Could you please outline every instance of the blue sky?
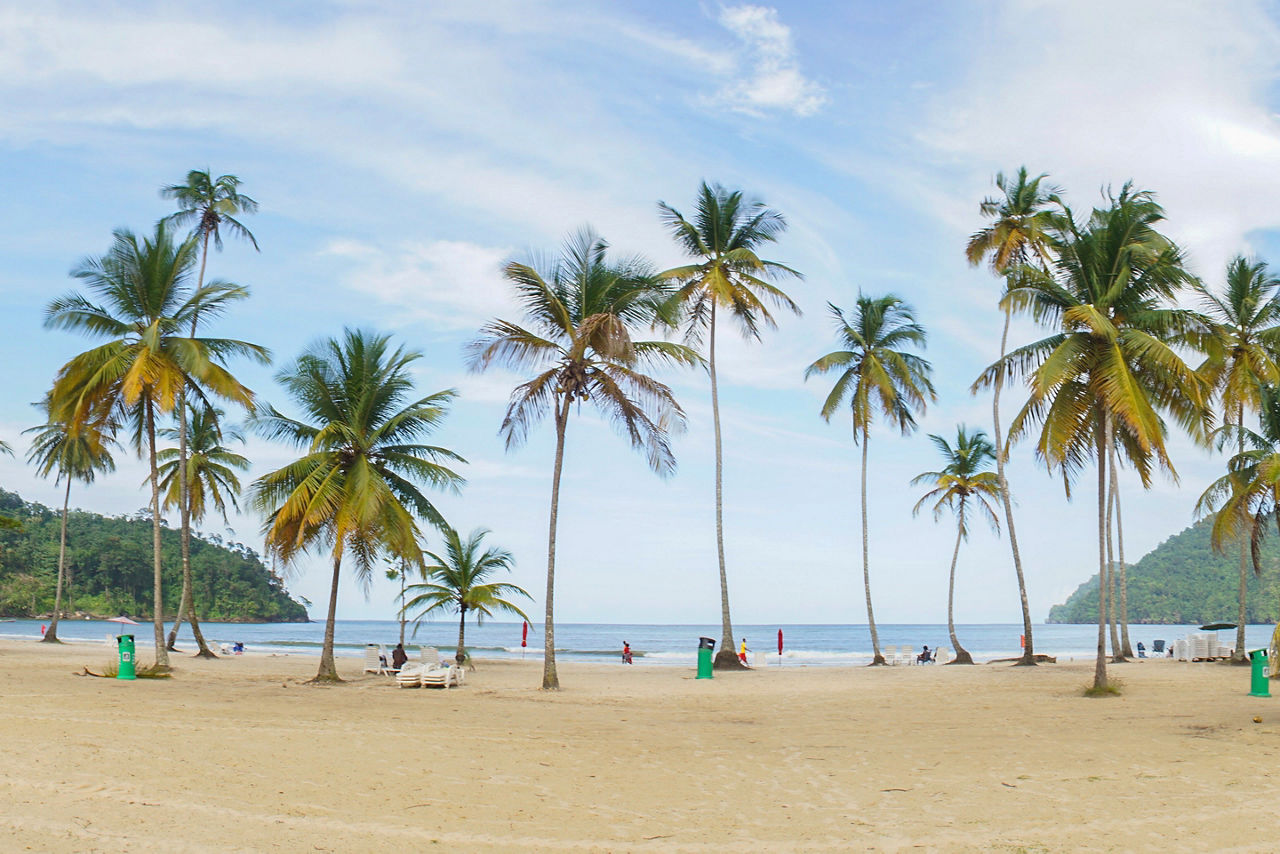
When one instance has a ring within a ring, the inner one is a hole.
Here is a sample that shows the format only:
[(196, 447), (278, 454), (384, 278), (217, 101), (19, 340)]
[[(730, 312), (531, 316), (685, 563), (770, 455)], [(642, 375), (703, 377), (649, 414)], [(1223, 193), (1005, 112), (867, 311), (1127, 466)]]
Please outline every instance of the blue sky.
[[(250, 286), (255, 296), (217, 331), (268, 345), (281, 363), (346, 323), (385, 331), (424, 353), (417, 372), (423, 393), (455, 387), (461, 395), (438, 440), (468, 458), (466, 490), (438, 501), (455, 527), (487, 526), (519, 559), (515, 580), (542, 599), (551, 454), (549, 429), (509, 454), (496, 435), (514, 374), (468, 375), (460, 348), (490, 316), (518, 319), (498, 272), (504, 258), (555, 249), (566, 234), (589, 222), (622, 253), (642, 252), (664, 268), (682, 261), (655, 214), (658, 199), (687, 210), (702, 178), (744, 189), (786, 214), (791, 227), (769, 254), (806, 275), (788, 288), (805, 312), (752, 344), (727, 336), (721, 355), (726, 459), (725, 518), (733, 615), (741, 623), (863, 622), (857, 496), (858, 460), (846, 417), (825, 424), (817, 413), (828, 383), (802, 380), (803, 367), (835, 346), (825, 303), (849, 306), (859, 290), (904, 296), (928, 328), (940, 397), (912, 438), (875, 430), (871, 442), (872, 585), (880, 621), (943, 621), (953, 526), (910, 514), (919, 491), (907, 481), (937, 464), (926, 434), (989, 424), (989, 400), (966, 391), (999, 346), (995, 279), (965, 265), (961, 251), (997, 169), (1048, 171), (1079, 209), (1129, 178), (1159, 194), (1198, 274), (1215, 284), (1232, 254), (1274, 251), (1280, 218), (1280, 127), (1274, 112), (1280, 28), (1271, 4), (1033, 2), (792, 4), (513, 2), (414, 4), (356, 2), (222, 3), (198, 10), (169, 4), (0, 3), (0, 220), (0, 351), (8, 368), (0, 408), (0, 435), (17, 447), (56, 368), (86, 342), (41, 328), (43, 306), (75, 285), (66, 273), (83, 257), (106, 251), (113, 227), (144, 231), (170, 210), (157, 191), (195, 167), (239, 175), (262, 210), (248, 221), (263, 251), (232, 241), (210, 261), (210, 274)], [(609, 428), (586, 416), (571, 426), (562, 499), (557, 615), (562, 621), (718, 622), (709, 393), (704, 372), (667, 375), (689, 415), (689, 431), (674, 441), (681, 469), (663, 482)], [(1040, 618), (1092, 571), (1094, 508), (1085, 488), (1072, 504), (1022, 446), (1010, 467), (1035, 617)], [(1190, 522), (1193, 501), (1221, 463), (1178, 438), (1173, 446), (1182, 484), (1126, 485), (1127, 554), (1135, 558)], [(1006, 543), (979, 529), (960, 555), (956, 618), (963, 622), (1017, 621), (1017, 594)], [(72, 501), (103, 513), (129, 513), (146, 505), (142, 464), (130, 461)], [(393, 588), (379, 580), (367, 596), (345, 577), (340, 617), (389, 617)], [(0, 485), (53, 505), (59, 494), (15, 460), (0, 460)], [(324, 608), (328, 572), (319, 558), (295, 566), (289, 587)], [(284, 404), (270, 370), (243, 365), (240, 372), (264, 399)], [(259, 474), (285, 461), (288, 451), (252, 439), (247, 452)], [(235, 538), (258, 543), (259, 519), (234, 516)]]

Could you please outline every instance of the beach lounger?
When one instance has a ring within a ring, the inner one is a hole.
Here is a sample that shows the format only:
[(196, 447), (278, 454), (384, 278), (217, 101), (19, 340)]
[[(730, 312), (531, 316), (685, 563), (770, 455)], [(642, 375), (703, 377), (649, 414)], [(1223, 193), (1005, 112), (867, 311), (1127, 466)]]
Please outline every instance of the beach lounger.
[(886, 664), (892, 665), (897, 663), (897, 646), (887, 646), (882, 647), (882, 655), (884, 658)]
[(379, 646), (375, 644), (366, 645), (364, 660), (364, 673), (375, 673), (381, 675), (391, 675), (391, 671), (383, 664)]
[(435, 667), (425, 666), (420, 675), (422, 687), (441, 687), (446, 688), (459, 686), (461, 678), (458, 674), (459, 669), (454, 665), (442, 666), (437, 664)]
[(419, 664), (407, 663), (396, 675), (397, 686), (401, 688), (416, 688), (421, 686), (421, 672), (424, 666)]
[(422, 664), (430, 666), (440, 666), (440, 655), (438, 649), (433, 647), (420, 647), (420, 660)]
[(1165, 652), (1165, 641), (1161, 639), (1155, 639), (1152, 644), (1152, 651), (1153, 655), (1163, 655)]
[(947, 664), (951, 659), (951, 655), (947, 647), (938, 647), (934, 652), (934, 657), (937, 664)]

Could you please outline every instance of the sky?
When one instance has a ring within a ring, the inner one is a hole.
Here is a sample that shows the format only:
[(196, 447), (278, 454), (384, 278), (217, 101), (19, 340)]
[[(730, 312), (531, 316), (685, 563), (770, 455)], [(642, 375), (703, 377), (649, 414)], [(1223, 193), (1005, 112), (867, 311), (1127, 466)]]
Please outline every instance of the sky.
[[(1280, 247), (1280, 124), (1277, 115), (1278, 8), (1266, 2), (1036, 2), (785, 4), (521, 2), (452, 3), (348, 2), (86, 4), (51, 2), (0, 2), (0, 355), (6, 365), (0, 431), (19, 456), (0, 460), (0, 487), (57, 507), (61, 492), (22, 463), (27, 429), (57, 368), (91, 342), (42, 325), (46, 304), (77, 286), (68, 271), (108, 249), (113, 228), (145, 232), (172, 209), (157, 191), (195, 169), (237, 175), (261, 209), (246, 220), (262, 251), (231, 238), (210, 258), (209, 275), (249, 286), (253, 295), (212, 330), (270, 347), (275, 367), (233, 366), (260, 398), (292, 412), (273, 374), (313, 342), (350, 326), (384, 332), (421, 353), (414, 379), (423, 394), (453, 388), (459, 395), (434, 441), (465, 456), (463, 491), (431, 498), (459, 531), (483, 527), (518, 560), (512, 579), (543, 601), (553, 436), (547, 425), (510, 453), (497, 433), (517, 373), (469, 374), (461, 351), (489, 318), (521, 319), (499, 272), (504, 261), (555, 252), (568, 234), (589, 223), (622, 255), (641, 253), (662, 269), (685, 263), (657, 215), (659, 200), (687, 212), (703, 179), (740, 189), (784, 214), (789, 228), (765, 254), (805, 275), (785, 286), (802, 309), (754, 342), (723, 334), (719, 354), (725, 465), (725, 533), (732, 612), (737, 623), (864, 623), (858, 492), (859, 458), (846, 412), (825, 423), (818, 412), (834, 378), (803, 379), (804, 367), (837, 345), (826, 304), (849, 308), (859, 293), (901, 295), (927, 328), (938, 398), (910, 437), (877, 425), (869, 443), (870, 574), (877, 621), (944, 622), (954, 523), (911, 511), (923, 490), (908, 481), (940, 463), (927, 434), (954, 435), (957, 424), (990, 429), (990, 397), (970, 395), (969, 384), (999, 353), (998, 280), (962, 256), (997, 171), (1047, 172), (1077, 210), (1128, 180), (1156, 192), (1195, 272), (1213, 287), (1236, 253), (1274, 258)], [(680, 469), (665, 481), (587, 408), (573, 417), (566, 450), (557, 568), (556, 619), (568, 622), (719, 623), (710, 396), (705, 370), (663, 372), (689, 417), (687, 431), (673, 440)], [(1033, 616), (1038, 621), (1096, 569), (1096, 506), (1086, 482), (1072, 500), (1021, 444), (1008, 467)], [(1224, 462), (1175, 435), (1171, 448), (1180, 479), (1122, 480), (1126, 554), (1132, 561), (1193, 521), (1193, 502)], [(959, 555), (956, 621), (1017, 622), (1021, 614), (1007, 542), (978, 527)], [(75, 507), (127, 515), (147, 506), (143, 463), (122, 457), (117, 473), (71, 493)], [(344, 574), (338, 618), (392, 618), (395, 585), (378, 577), (365, 589)], [(327, 561), (315, 554), (288, 568), (288, 587), (322, 617), (330, 584)], [(201, 527), (260, 548), (261, 518), (239, 512)], [(250, 438), (251, 479), (284, 464), (291, 449)], [(1015, 345), (1043, 333), (1023, 322), (1010, 333)], [(1005, 424), (1026, 393), (1006, 392)]]

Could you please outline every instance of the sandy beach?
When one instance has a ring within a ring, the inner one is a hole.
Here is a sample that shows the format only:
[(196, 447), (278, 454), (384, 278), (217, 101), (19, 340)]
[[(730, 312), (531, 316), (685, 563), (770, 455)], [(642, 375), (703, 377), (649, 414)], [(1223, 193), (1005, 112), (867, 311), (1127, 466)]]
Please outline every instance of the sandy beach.
[(562, 665), (560, 693), (539, 692), (540, 662), (482, 662), (459, 690), (399, 690), (385, 677), (361, 676), (359, 660), (339, 661), (349, 685), (308, 687), (315, 657), (248, 655), (212, 662), (179, 658), (173, 680), (128, 682), (75, 675), (112, 660), (106, 646), (0, 643), (0, 851), (383, 851), (439, 845), (441, 850), (716, 851), (840, 850), (1047, 851), (1275, 850), (1271, 813), (1280, 740), (1280, 700), (1248, 697), (1248, 669), (1157, 660), (1114, 667), (1126, 686), (1123, 697), (1091, 700), (1078, 695), (1092, 673), (1087, 661), (1021, 670), (1007, 667), (775, 668), (699, 681), (677, 668)]

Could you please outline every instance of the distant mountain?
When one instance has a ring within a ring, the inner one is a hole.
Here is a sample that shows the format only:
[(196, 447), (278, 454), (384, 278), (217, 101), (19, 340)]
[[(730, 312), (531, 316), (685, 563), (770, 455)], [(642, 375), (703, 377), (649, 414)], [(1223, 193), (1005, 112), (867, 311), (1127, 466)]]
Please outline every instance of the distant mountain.
[[(1169, 538), (1128, 569), (1128, 614), (1131, 623), (1197, 624), (1218, 621), (1235, 622), (1238, 615), (1238, 552), (1234, 545), (1229, 546), (1226, 555), (1214, 552), (1210, 544), (1211, 520), (1204, 520)], [(1273, 529), (1263, 548), (1263, 578), (1257, 579), (1250, 570), (1248, 590), (1247, 622), (1253, 624), (1275, 623), (1280, 616), (1280, 538)], [(1049, 612), (1048, 623), (1088, 623), (1097, 621), (1098, 577), (1096, 573), (1062, 604), (1056, 605)]]
[[(149, 514), (140, 512), (131, 517), (111, 517), (75, 510), (69, 516), (67, 565), (68, 583), (64, 598), (64, 613), (101, 617), (151, 614), (153, 577), (152, 530)], [(195, 583), (194, 594), (198, 616), (206, 620), (236, 622), (308, 622), (306, 608), (290, 596), (282, 579), (263, 565), (257, 553), (242, 544), (225, 542), (215, 535), (192, 535), (191, 560)], [(0, 490), (0, 514), (18, 520), (22, 530), (0, 530), (0, 616), (41, 618), (53, 612), (59, 548), (60, 511), (22, 500), (17, 494)], [(175, 616), (181, 592), (181, 550), (179, 530), (162, 531), (162, 559), (164, 578), (164, 612), (167, 617)]]

